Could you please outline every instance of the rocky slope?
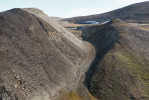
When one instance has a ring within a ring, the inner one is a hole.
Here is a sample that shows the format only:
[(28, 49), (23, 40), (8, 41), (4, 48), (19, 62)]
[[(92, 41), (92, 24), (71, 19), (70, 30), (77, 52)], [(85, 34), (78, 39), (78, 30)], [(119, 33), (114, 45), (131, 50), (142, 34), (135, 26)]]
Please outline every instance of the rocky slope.
[(116, 10), (101, 14), (94, 15), (88, 16), (77, 17), (64, 19), (63, 21), (67, 21), (77, 23), (84, 23), (86, 21), (93, 21), (104, 22), (104, 21), (113, 19), (117, 18), (122, 20), (126, 22), (133, 22), (137, 23), (135, 22), (144, 23), (149, 23), (149, 1), (144, 2), (135, 4), (122, 8)]
[(102, 100), (148, 100), (149, 98), (149, 44), (149, 31), (126, 23), (120, 20), (115, 20), (103, 25), (95, 25), (84, 30), (82, 36), (85, 40), (90, 42), (96, 49), (96, 56), (89, 69), (86, 76), (86, 82), (85, 80), (86, 85), (91, 93), (96, 97)]
[(96, 25), (86, 25), (82, 32), (82, 36), (83, 41), (71, 33), (69, 32), (55, 21), (50, 18), (39, 9), (29, 8), (31, 9), (14, 9), (4, 12), (0, 12), (0, 83), (0, 100), (96, 100), (97, 97), (100, 100), (149, 100), (149, 31), (148, 26), (143, 26), (131, 24), (128, 24), (118, 19), (108, 22), (104, 24)]
[(75, 91), (78, 87), (80, 83), (84, 81), (84, 75), (88, 68), (95, 55), (94, 50), (90, 44), (86, 42), (81, 41), (75, 36), (69, 32), (68, 32), (62, 27), (47, 16), (41, 11), (37, 10), (32, 12), (34, 9), (26, 11), (22, 9), (13, 9), (8, 11), (0, 13), (0, 73), (0, 100), (53, 100), (63, 93), (67, 93), (70, 91)]

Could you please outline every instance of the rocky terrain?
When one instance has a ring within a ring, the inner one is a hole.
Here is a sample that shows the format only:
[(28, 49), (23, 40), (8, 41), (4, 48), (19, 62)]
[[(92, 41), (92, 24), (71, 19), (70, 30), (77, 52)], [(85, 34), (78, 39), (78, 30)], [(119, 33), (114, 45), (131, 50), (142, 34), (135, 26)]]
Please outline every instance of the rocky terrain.
[(86, 21), (96, 21), (101, 23), (108, 20), (115, 19), (117, 18), (122, 20), (126, 22), (141, 23), (149, 23), (149, 1), (144, 2), (131, 5), (128, 6), (123, 8), (117, 9), (113, 11), (108, 12), (101, 14), (94, 15), (88, 16), (77, 17), (64, 19), (63, 21), (67, 21), (75, 23), (84, 23)]
[(148, 100), (149, 98), (149, 84), (148, 86), (149, 80), (149, 55), (148, 57), (149, 51), (149, 31), (143, 29), (126, 23), (120, 20), (112, 20), (112, 21), (104, 25), (97, 25), (90, 27), (83, 31), (83, 36), (84, 40), (88, 41), (93, 44), (96, 50), (96, 56), (89, 69), (86, 78), (86, 85), (92, 94), (96, 97), (102, 100)]
[[(144, 21), (148, 22), (148, 18), (135, 16), (134, 15), (141, 12), (141, 10), (137, 11), (133, 8), (141, 6), (141, 9), (148, 9), (149, 2), (136, 4), (101, 15), (102, 19), (100, 17), (95, 21), (105, 21), (107, 15), (113, 13), (114, 17), (105, 23), (97, 24), (80, 24), (68, 23), (62, 26), (57, 21), (55, 18), (51, 18), (38, 9), (34, 8), (26, 8), (22, 9), (16, 8), (0, 13), (0, 84), (0, 100), (149, 100), (149, 29), (149, 25), (145, 23), (141, 24)], [(72, 22), (78, 22), (78, 18), (68, 19)], [(126, 15), (129, 15), (131, 8), (133, 12), (129, 19)], [(79, 19), (79, 21), (86, 21), (85, 16), (83, 19)], [(142, 13), (147, 14), (147, 10)], [(121, 19), (114, 19), (119, 17)], [(125, 20), (126, 16), (128, 19)], [(137, 21), (141, 21), (141, 23)]]
[(35, 13), (39, 13), (39, 16), (34, 14), (34, 15), (21, 9), (13, 9), (8, 11), (0, 13), (0, 59), (0, 90), (0, 99), (3, 100), (52, 100), (61, 95), (70, 91), (77, 89), (78, 85), (81, 85), (81, 81), (83, 84), (84, 75), (93, 59), (95, 54), (93, 47), (89, 43), (81, 41), (75, 36), (69, 32), (68, 32), (63, 28), (59, 27), (57, 23), (49, 19), (43, 20), (48, 16), (44, 15), (40, 17), (41, 12), (37, 9)]

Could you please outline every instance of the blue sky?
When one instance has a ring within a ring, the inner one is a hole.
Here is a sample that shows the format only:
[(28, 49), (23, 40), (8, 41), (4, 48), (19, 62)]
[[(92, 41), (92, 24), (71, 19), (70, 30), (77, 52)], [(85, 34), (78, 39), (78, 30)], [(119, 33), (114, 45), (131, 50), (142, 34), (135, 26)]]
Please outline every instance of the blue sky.
[(119, 8), (135, 3), (146, 1), (149, 1), (147, 0), (0, 0), (0, 11), (3, 11), (8, 10), (14, 8), (32, 8), (30, 7), (38, 8), (44, 11), (47, 15), (51, 16), (62, 17), (67, 18), (65, 17), (82, 16), (96, 14), (98, 14), (113, 10)]

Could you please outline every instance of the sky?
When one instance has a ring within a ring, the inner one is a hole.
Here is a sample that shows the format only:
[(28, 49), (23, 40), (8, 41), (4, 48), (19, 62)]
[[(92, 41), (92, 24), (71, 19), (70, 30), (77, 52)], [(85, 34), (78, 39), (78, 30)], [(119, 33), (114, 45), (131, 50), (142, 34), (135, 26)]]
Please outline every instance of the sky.
[(149, 0), (0, 0), (0, 12), (8, 10), (14, 8), (38, 8), (44, 11), (48, 16), (53, 17), (59, 17), (66, 18), (78, 16), (83, 16), (95, 14), (99, 14), (123, 7), (131, 4), (145, 1), (149, 1)]

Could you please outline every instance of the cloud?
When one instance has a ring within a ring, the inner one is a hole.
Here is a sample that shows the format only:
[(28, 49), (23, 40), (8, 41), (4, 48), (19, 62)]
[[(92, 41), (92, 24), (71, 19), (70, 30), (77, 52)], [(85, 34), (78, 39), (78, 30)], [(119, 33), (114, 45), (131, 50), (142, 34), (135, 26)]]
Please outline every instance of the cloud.
[(105, 12), (105, 11), (100, 9), (94, 8), (78, 8), (70, 10), (67, 14), (69, 17), (80, 16), (84, 16), (88, 15), (99, 14)]
[(149, 0), (116, 0), (117, 3), (125, 5), (137, 3), (147, 1)]

